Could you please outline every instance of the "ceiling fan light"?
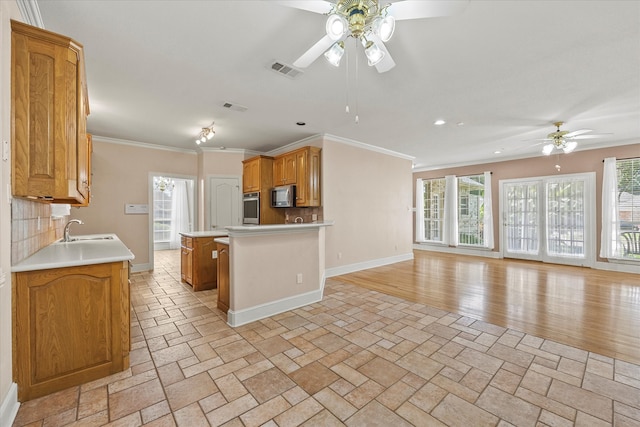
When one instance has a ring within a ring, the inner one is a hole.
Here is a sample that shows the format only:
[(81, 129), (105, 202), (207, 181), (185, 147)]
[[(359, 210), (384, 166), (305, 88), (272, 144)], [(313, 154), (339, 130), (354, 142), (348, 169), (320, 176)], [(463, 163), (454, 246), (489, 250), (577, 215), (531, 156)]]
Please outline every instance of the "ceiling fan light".
[(395, 28), (395, 18), (392, 16), (387, 16), (383, 18), (381, 17), (376, 18), (373, 23), (373, 30), (376, 35), (378, 35), (383, 42), (386, 42), (390, 40), (394, 32)]
[(200, 139), (196, 139), (195, 142), (197, 145), (200, 145), (201, 142)]
[(201, 142), (206, 142), (207, 139), (206, 138), (203, 134), (200, 139)]
[(213, 138), (215, 134), (215, 131), (211, 130), (209, 130), (209, 132), (207, 134), (207, 139), (209, 140)]
[(365, 45), (365, 53), (367, 57), (369, 66), (374, 66), (380, 62), (385, 56), (385, 52), (380, 49), (377, 44), (373, 43), (372, 41), (368, 41)]
[(569, 141), (565, 143), (562, 149), (563, 149), (564, 153), (570, 153), (575, 150), (575, 149), (577, 146), (577, 142), (575, 141)]
[(542, 151), (544, 155), (550, 155), (554, 148), (554, 145), (552, 144), (548, 144), (544, 146)]
[(336, 41), (344, 35), (347, 30), (347, 23), (344, 17), (336, 14), (333, 14), (328, 17), (326, 24), (326, 33), (332, 40)]
[(327, 61), (333, 66), (338, 67), (340, 63), (342, 57), (344, 53), (344, 42), (339, 42), (333, 44), (330, 49), (326, 51), (324, 55)]

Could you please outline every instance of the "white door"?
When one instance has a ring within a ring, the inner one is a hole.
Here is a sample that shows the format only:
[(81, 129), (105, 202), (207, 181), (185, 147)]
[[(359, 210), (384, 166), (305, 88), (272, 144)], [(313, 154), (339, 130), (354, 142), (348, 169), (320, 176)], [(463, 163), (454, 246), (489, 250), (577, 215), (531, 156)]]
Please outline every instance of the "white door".
[(211, 177), (209, 181), (209, 198), (210, 202), (209, 217), (210, 229), (223, 229), (227, 226), (237, 225), (241, 225), (240, 194), (240, 181), (239, 177), (226, 177), (222, 178), (216, 177)]
[(501, 198), (503, 226), (502, 235), (502, 243), (505, 257), (535, 260), (562, 264), (591, 266), (595, 260), (594, 201), (594, 174), (576, 174), (518, 180), (501, 181)]

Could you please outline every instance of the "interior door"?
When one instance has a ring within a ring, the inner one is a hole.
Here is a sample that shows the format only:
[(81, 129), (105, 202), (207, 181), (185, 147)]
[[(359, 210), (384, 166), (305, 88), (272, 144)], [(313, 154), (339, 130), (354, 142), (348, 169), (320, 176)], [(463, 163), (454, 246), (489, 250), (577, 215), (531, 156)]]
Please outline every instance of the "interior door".
[(594, 222), (595, 212), (594, 178), (593, 174), (575, 174), (517, 180), (501, 181), (501, 200), (503, 225), (502, 236), (502, 244), (504, 256), (510, 258), (527, 259), (560, 264), (591, 266), (595, 259), (595, 239)]
[(237, 225), (241, 225), (240, 194), (240, 177), (211, 177), (209, 181), (209, 198), (210, 202), (209, 217), (210, 229), (223, 229), (227, 226)]

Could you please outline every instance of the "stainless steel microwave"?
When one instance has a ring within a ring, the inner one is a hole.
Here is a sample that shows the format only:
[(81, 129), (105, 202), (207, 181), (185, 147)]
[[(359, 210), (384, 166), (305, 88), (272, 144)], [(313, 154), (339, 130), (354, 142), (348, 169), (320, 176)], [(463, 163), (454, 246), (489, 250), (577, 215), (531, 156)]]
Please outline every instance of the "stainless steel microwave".
[(295, 185), (288, 185), (284, 186), (280, 186), (276, 187), (271, 190), (271, 206), (280, 208), (295, 207), (296, 193), (296, 189)]

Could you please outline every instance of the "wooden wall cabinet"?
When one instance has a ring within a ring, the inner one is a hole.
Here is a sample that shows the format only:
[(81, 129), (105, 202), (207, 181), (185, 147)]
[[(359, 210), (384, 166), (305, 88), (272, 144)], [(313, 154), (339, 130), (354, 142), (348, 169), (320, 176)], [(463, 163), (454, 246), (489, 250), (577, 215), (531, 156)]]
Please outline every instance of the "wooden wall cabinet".
[(289, 153), (279, 156), (274, 159), (273, 176), (273, 185), (276, 186), (296, 184), (297, 176), (296, 169), (297, 171), (297, 161), (295, 153)]
[(258, 192), (260, 195), (260, 224), (275, 224), (284, 223), (285, 214), (283, 209), (272, 208), (270, 204), (270, 192), (274, 185), (273, 178), (274, 158), (266, 156), (257, 156), (243, 161), (243, 193)]
[(17, 197), (36, 198), (54, 202), (86, 204), (89, 196), (89, 151), (86, 130), (86, 120), (89, 109), (82, 45), (69, 38), (12, 20), (12, 71), (11, 78), (12, 100), (11, 108), (12, 120), (12, 173), (13, 195)]
[(218, 281), (218, 293), (217, 308), (226, 313), (228, 312), (230, 304), (230, 269), (229, 271), (230, 260), (229, 245), (224, 243), (217, 242), (218, 260), (217, 283)]
[(128, 261), (14, 273), (13, 281), (14, 345), (13, 360), (14, 378), (18, 385), (18, 401), (25, 401), (97, 379), (125, 370), (129, 367), (130, 335), (130, 292), (128, 276)]
[(274, 182), (278, 185), (296, 184), (296, 207), (317, 207), (321, 206), (320, 176), (320, 148), (308, 146), (277, 156), (274, 160)]
[(320, 185), (321, 149), (317, 147), (304, 147), (294, 152), (296, 160), (296, 207), (317, 207), (321, 206), (321, 187)]
[(213, 237), (193, 237), (181, 236), (181, 279), (185, 282), (191, 285), (194, 291), (198, 291), (216, 288), (217, 282), (217, 260), (212, 258), (212, 252), (217, 248)]

